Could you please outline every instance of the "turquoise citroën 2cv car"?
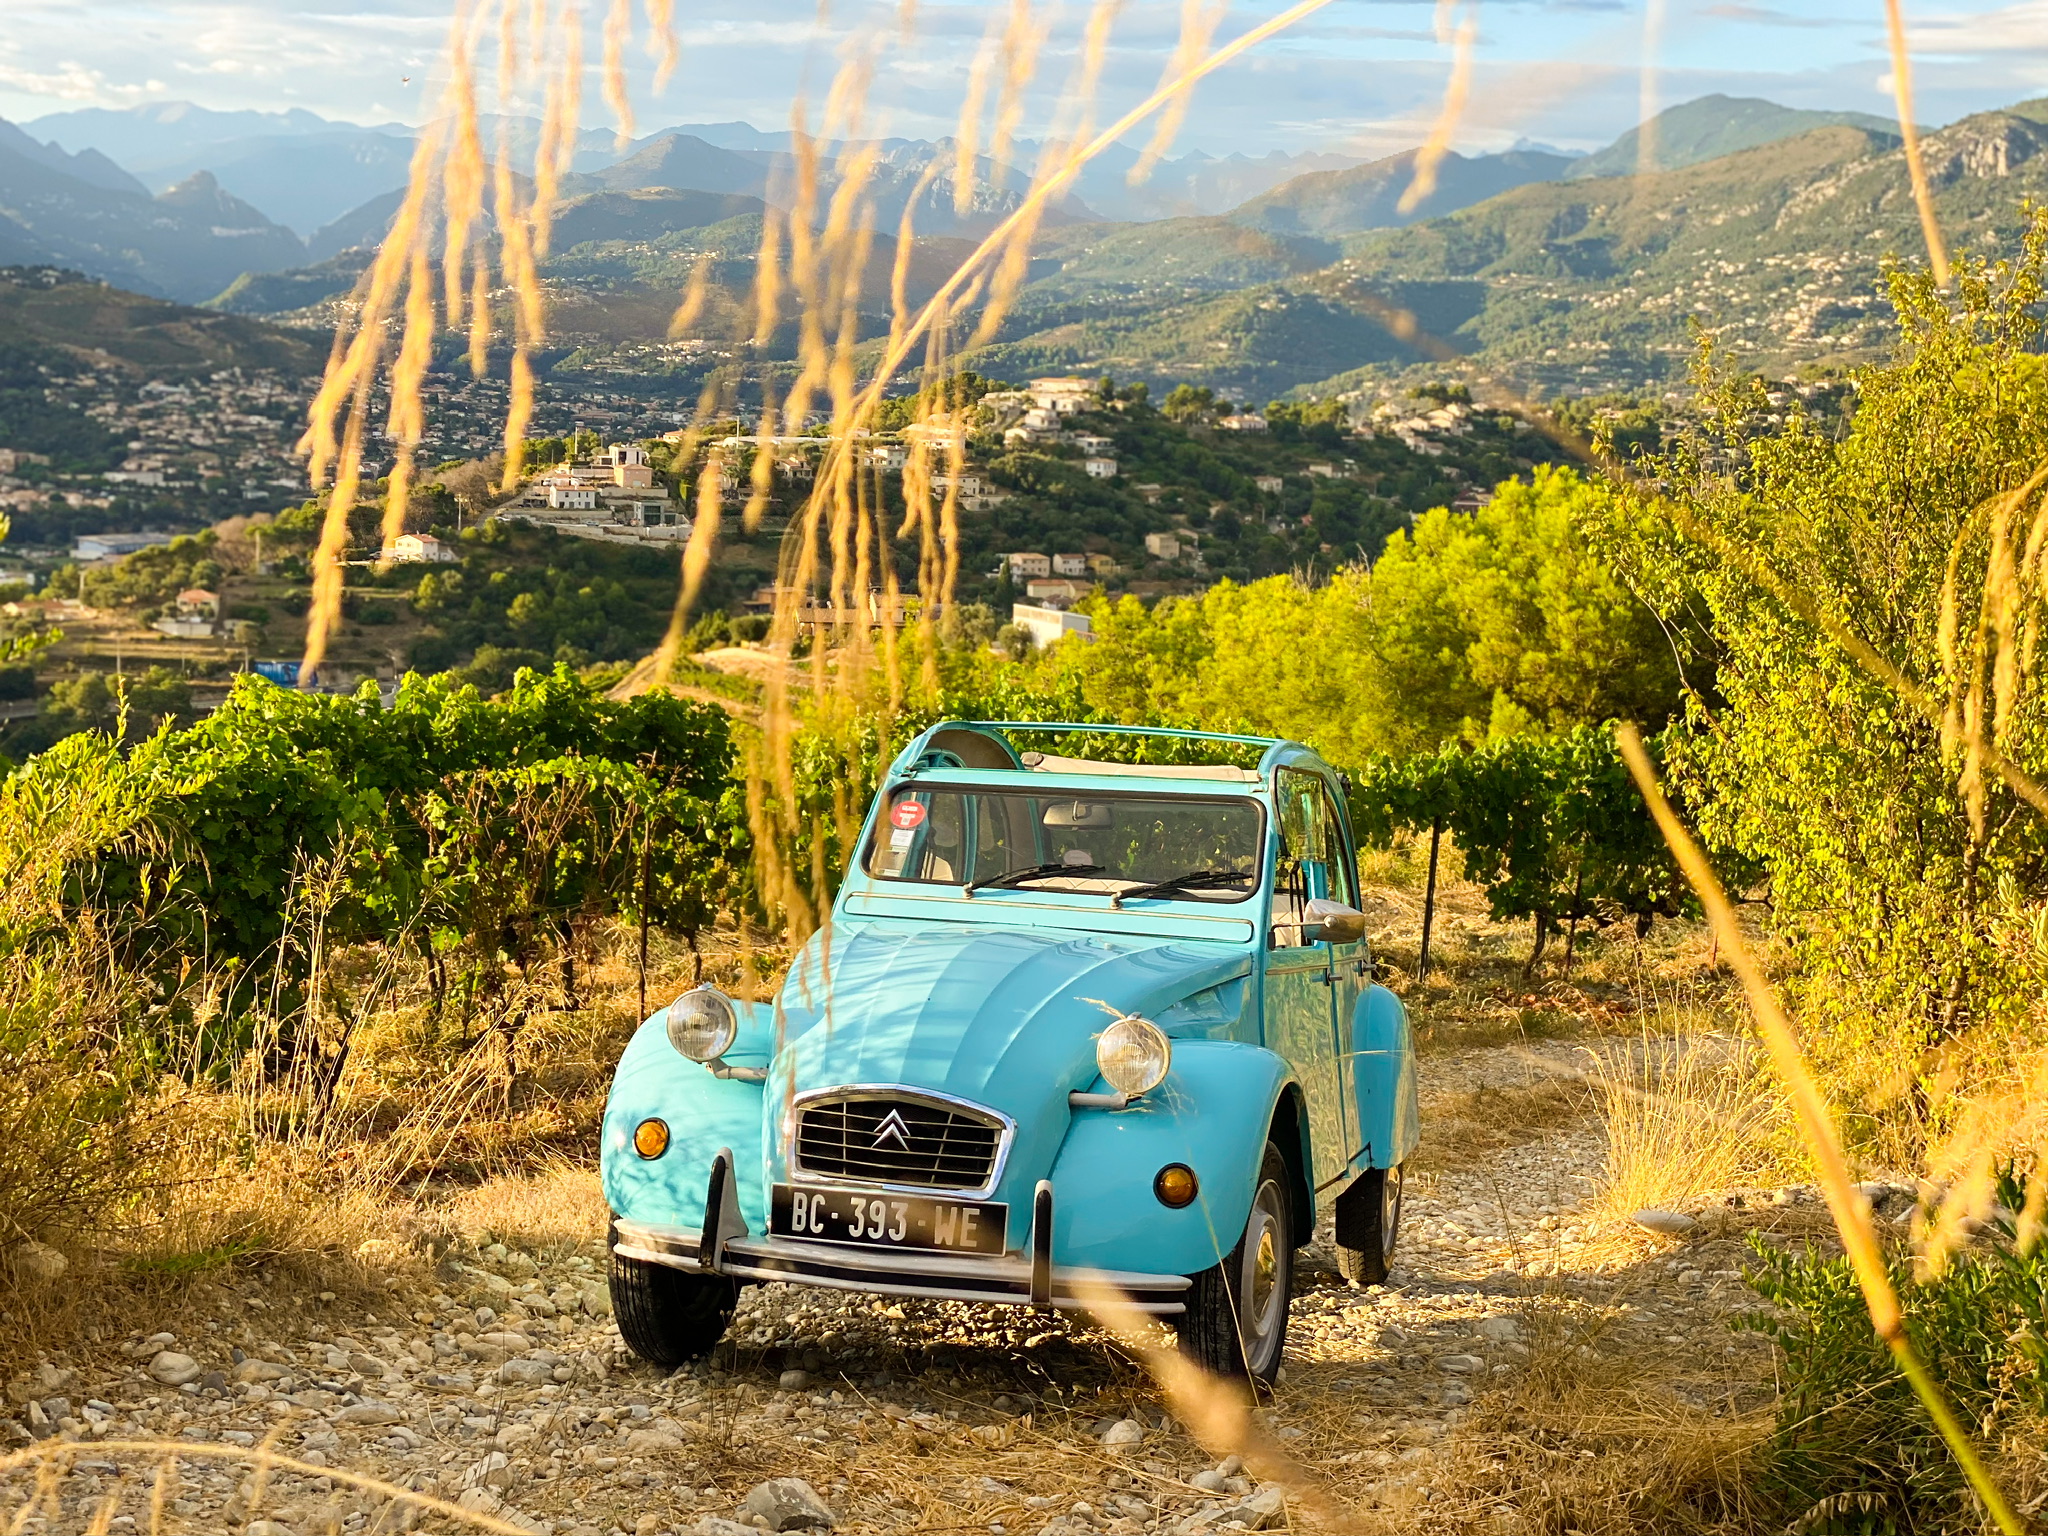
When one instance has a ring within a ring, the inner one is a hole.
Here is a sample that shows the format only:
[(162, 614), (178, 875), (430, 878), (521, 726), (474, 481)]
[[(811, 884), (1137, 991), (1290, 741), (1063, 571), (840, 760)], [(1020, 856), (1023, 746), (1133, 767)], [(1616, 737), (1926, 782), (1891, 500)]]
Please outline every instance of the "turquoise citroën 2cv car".
[(623, 1340), (649, 1362), (670, 1366), (708, 1353), (725, 1331), (743, 1282), (780, 1281), (875, 1294), (1071, 1309), (1098, 1283), (1177, 1328), (1186, 1353), (1218, 1373), (1270, 1381), (1281, 1361), (1295, 1251), (1329, 1208), (1340, 1267), (1357, 1283), (1384, 1279), (1399, 1225), (1403, 1165), (1418, 1137), (1417, 1099), (1408, 1019), (1398, 998), (1374, 982), (1340, 777), (1304, 745), (1272, 739), (1121, 728), (1183, 742), (1175, 755), (1238, 759), (1187, 766), (1100, 761), (1019, 750), (1015, 740), (1046, 731), (1100, 738), (1115, 727), (952, 721), (925, 730), (890, 765), (827, 923), (800, 953), (773, 1004), (738, 1001), (699, 985), (644, 1022), (619, 1062), (603, 1123), (602, 1177), (611, 1212), (611, 1288)]

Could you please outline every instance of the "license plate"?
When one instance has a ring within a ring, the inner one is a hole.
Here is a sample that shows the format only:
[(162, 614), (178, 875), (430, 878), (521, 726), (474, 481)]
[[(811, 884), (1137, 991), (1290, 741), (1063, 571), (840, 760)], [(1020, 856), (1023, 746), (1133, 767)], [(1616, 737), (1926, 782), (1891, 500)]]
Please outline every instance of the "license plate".
[(877, 1192), (776, 1184), (772, 1186), (769, 1231), (774, 1235), (882, 1248), (992, 1255), (1005, 1253), (1008, 1206), (1004, 1203), (948, 1200)]

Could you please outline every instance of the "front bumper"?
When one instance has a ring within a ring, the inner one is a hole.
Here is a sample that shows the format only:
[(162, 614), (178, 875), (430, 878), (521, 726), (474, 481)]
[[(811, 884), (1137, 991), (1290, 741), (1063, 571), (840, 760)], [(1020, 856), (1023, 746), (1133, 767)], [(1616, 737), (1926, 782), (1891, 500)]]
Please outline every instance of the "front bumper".
[[(776, 1281), (871, 1294), (1022, 1305), (1033, 1303), (1033, 1264), (1027, 1256), (971, 1257), (919, 1251), (892, 1251), (782, 1237), (731, 1236), (724, 1243), (720, 1272), (737, 1278)], [(1051, 1267), (1049, 1305), (1066, 1310), (1085, 1309), (1082, 1290), (1107, 1286), (1123, 1294), (1135, 1311), (1165, 1318), (1184, 1313), (1188, 1277), (1055, 1266)], [(613, 1252), (622, 1257), (701, 1273), (699, 1231), (621, 1221), (614, 1223)]]

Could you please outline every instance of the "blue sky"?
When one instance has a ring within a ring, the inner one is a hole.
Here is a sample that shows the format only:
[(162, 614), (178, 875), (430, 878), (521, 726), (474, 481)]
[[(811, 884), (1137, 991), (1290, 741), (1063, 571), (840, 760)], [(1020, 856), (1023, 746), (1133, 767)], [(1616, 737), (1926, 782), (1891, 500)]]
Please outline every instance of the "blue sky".
[[(67, 108), (188, 100), (210, 108), (305, 108), (350, 121), (418, 121), (431, 113), (449, 0), (376, 0), (348, 7), (329, 0), (6, 0), (8, 24), (0, 33), (0, 115), (18, 122)], [(1434, 32), (1435, 0), (1334, 0), (1316, 16), (1203, 84), (1177, 144), (1218, 153), (1313, 148), (1375, 154), (1412, 144), (1437, 107), (1449, 58)], [(1474, 85), (1458, 147), (1497, 148), (1521, 136), (1584, 149), (1602, 144), (1636, 121), (1644, 98), (1645, 0), (1479, 0)], [(1795, 106), (1891, 111), (1881, 0), (1665, 0), (1651, 99), (1665, 105), (1713, 91), (1763, 96)], [(658, 99), (643, 54), (634, 51), (639, 126), (743, 118), (765, 127), (784, 126), (796, 91), (819, 97), (846, 42), (887, 32), (898, 7), (827, 0), (755, 0), (743, 7), (676, 2), (684, 39), (682, 68)], [(1909, 0), (1920, 120), (1935, 123), (2048, 91), (2048, 0), (1995, 5)], [(950, 129), (985, 28), (1009, 6), (922, 0), (914, 40), (885, 52), (871, 97), (881, 130), (922, 137)], [(1126, 0), (1105, 74), (1104, 111), (1140, 98), (1156, 81), (1178, 27), (1180, 0)], [(1044, 2), (1053, 37), (1039, 72), (1043, 105), (1071, 66), (1085, 5)], [(1228, 9), (1217, 35), (1226, 37), (1271, 13), (1270, 0), (1252, 0)], [(585, 121), (603, 120), (592, 81)]]

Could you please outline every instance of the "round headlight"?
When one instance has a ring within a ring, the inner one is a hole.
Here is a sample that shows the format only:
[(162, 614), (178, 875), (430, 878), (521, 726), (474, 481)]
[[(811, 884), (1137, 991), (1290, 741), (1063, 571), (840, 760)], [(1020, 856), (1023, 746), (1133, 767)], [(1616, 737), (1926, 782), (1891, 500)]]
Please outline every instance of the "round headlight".
[(667, 1008), (666, 1023), (667, 1035), (674, 1048), (686, 1058), (700, 1062), (716, 1061), (732, 1044), (737, 1032), (737, 1014), (729, 998), (712, 986), (704, 985), (683, 993)]
[(1113, 1089), (1132, 1098), (1143, 1094), (1163, 1081), (1170, 1066), (1171, 1046), (1168, 1038), (1156, 1025), (1137, 1015), (1127, 1015), (1113, 1022), (1098, 1039), (1097, 1056), (1099, 1071)]

